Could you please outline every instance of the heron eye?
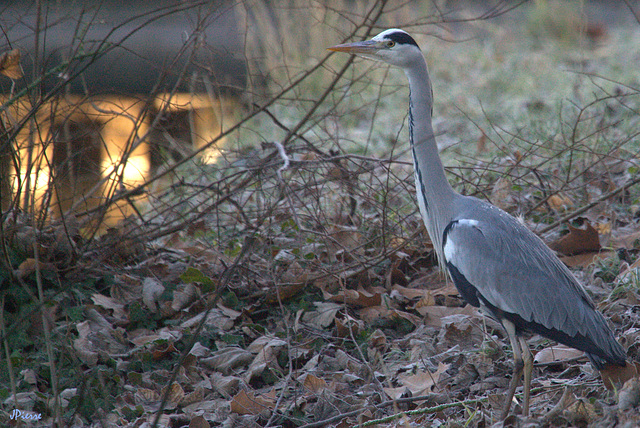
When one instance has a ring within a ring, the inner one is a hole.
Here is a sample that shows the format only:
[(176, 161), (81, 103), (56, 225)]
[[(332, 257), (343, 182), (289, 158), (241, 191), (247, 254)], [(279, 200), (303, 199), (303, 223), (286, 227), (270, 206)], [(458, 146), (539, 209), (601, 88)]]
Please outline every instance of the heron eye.
[(390, 48), (394, 47), (396, 43), (393, 41), (388, 41), (386, 44), (387, 47)]

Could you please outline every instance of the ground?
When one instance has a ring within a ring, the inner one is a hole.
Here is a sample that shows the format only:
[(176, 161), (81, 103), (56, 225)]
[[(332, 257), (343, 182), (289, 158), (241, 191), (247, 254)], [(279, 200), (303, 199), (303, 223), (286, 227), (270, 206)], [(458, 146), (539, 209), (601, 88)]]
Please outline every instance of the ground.
[(449, 279), (437, 268), (434, 251), (416, 208), (405, 124), (407, 91), (403, 73), (359, 60), (342, 68), (347, 59), (318, 54), (320, 77), (310, 74), (313, 88), (296, 86), (272, 104), (257, 110), (229, 140), (216, 163), (185, 162), (145, 200), (136, 200), (140, 213), (96, 237), (68, 218), (42, 225), (20, 211), (7, 213), (3, 224), (2, 329), (5, 371), (0, 372), (1, 423), (31, 426), (222, 426), (226, 427), (399, 426), (637, 426), (640, 389), (633, 361), (638, 361), (640, 248), (638, 169), (640, 106), (636, 73), (638, 22), (576, 17), (565, 10), (552, 10), (552, 19), (540, 5), (519, 12), (518, 21), (474, 21), (409, 26), (429, 61), (435, 96), (434, 123), (449, 179), (459, 192), (484, 198), (519, 217), (551, 247), (576, 275), (608, 320), (630, 360), (629, 370), (596, 372), (582, 354), (535, 335), (528, 339), (536, 360), (530, 418), (521, 417), (520, 393), (506, 422), (498, 421), (513, 367), (511, 350), (502, 327), (463, 302)]

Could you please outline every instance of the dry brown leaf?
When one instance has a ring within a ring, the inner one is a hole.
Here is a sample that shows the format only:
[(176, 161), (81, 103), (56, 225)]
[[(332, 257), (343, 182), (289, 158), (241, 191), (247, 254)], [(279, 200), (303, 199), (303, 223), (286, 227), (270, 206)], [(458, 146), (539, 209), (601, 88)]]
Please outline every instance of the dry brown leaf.
[(282, 350), (287, 346), (287, 343), (283, 340), (267, 336), (262, 336), (257, 339), (248, 346), (248, 350), (256, 354), (256, 356), (250, 364), (244, 376), (244, 380), (248, 383), (252, 381), (254, 377), (261, 375), (266, 368), (270, 367), (279, 369), (278, 360), (278, 356)]
[(453, 302), (449, 305), (447, 300), (450, 300), (450, 296), (459, 296), (459, 293), (455, 285), (449, 282), (442, 286), (434, 289), (414, 288), (394, 287), (394, 291), (392, 293), (396, 292), (400, 293), (404, 296), (413, 298), (416, 297), (421, 297), (411, 309), (418, 309), (424, 307), (432, 306), (436, 305), (436, 297), (443, 296), (445, 297), (445, 306), (458, 306), (457, 302)]
[(197, 343), (194, 343), (189, 352), (189, 355), (192, 355), (197, 358), (202, 357), (211, 353), (211, 349), (206, 347), (199, 342), (195, 342)]
[(362, 234), (354, 228), (340, 227), (336, 226), (333, 231), (328, 232), (328, 236), (327, 249), (330, 260), (335, 261), (338, 259), (347, 259), (351, 258), (351, 255), (359, 255), (363, 253), (364, 249), (362, 245)]
[(459, 296), (459, 292), (455, 286), (452, 282), (447, 282), (444, 286), (437, 288), (436, 288), (431, 291), (433, 296)]
[(428, 306), (417, 308), (416, 309), (421, 315), (425, 317), (425, 324), (432, 327), (441, 327), (442, 323), (442, 318), (452, 315), (460, 314), (465, 315), (471, 315), (477, 317), (479, 316), (476, 309), (469, 305), (465, 305), (463, 308), (457, 307), (435, 306)]
[(508, 210), (513, 207), (515, 202), (513, 197), (512, 190), (512, 184), (511, 180), (507, 177), (501, 177), (494, 183), (491, 194), (490, 199), (493, 204), (504, 210)]
[(570, 256), (564, 256), (560, 257), (560, 260), (569, 267), (573, 268), (577, 268), (581, 267), (583, 268), (587, 267), (600, 260), (603, 260), (611, 257), (615, 255), (615, 252), (611, 251), (602, 251), (598, 252), (591, 252)]
[(142, 299), (144, 304), (153, 312), (157, 312), (158, 308), (157, 302), (164, 291), (165, 287), (158, 280), (154, 278), (148, 277), (144, 279), (142, 287)]
[(41, 261), (38, 261), (32, 258), (26, 258), (19, 266), (15, 273), (17, 277), (22, 279), (38, 270), (42, 271), (44, 270), (53, 271), (57, 270), (53, 264), (49, 263), (45, 263)]
[(209, 271), (214, 272), (224, 268), (225, 265), (232, 264), (233, 260), (226, 256), (222, 251), (218, 251), (194, 242), (193, 240), (186, 240), (179, 234), (173, 234), (170, 239), (165, 242), (165, 246), (181, 250), (192, 256), (196, 257), (197, 259), (207, 261), (201, 265), (203, 266), (193, 266), (204, 272)]
[(177, 382), (173, 382), (172, 384), (166, 387), (162, 388), (160, 395), (164, 396), (168, 387), (169, 390), (168, 400), (174, 405), (176, 405), (184, 399), (185, 395), (184, 389)]
[(371, 306), (358, 310), (358, 314), (365, 323), (370, 323), (381, 318), (385, 319), (400, 318), (405, 319), (416, 325), (421, 325), (422, 323), (421, 319), (413, 314), (383, 306)]
[(443, 350), (454, 345), (459, 345), (463, 347), (470, 347), (481, 341), (483, 334), (479, 326), (479, 323), (476, 316), (457, 314), (441, 318), (442, 327), (438, 336), (438, 348)]
[(309, 361), (307, 361), (302, 368), (302, 372), (308, 372), (317, 370), (320, 362), (320, 354), (318, 353), (313, 356)]
[(598, 222), (595, 227), (599, 235), (603, 236), (604, 235), (610, 235), (612, 231), (612, 224), (609, 222)]
[(376, 306), (374, 307), (361, 309), (358, 313), (364, 322), (371, 322), (379, 318), (393, 319), (398, 318), (408, 321), (416, 326), (422, 325), (423, 323), (421, 318), (413, 314), (396, 309), (380, 306)]
[(409, 395), (408, 393), (410, 392), (407, 387), (403, 386), (399, 387), (387, 387), (383, 388), (384, 391), (389, 398), (393, 400), (397, 400), (401, 398), (405, 398)]
[(622, 334), (620, 338), (624, 346), (627, 347), (640, 343), (640, 328), (631, 327), (625, 330)]
[(254, 359), (254, 355), (250, 352), (244, 349), (237, 347), (227, 347), (214, 352), (212, 356), (208, 358), (204, 358), (199, 361), (211, 368), (216, 370), (226, 375), (230, 374), (240, 367), (246, 366)]
[(342, 309), (342, 305), (336, 303), (326, 302), (313, 302), (317, 310), (304, 313), (303, 317), (303, 321), (322, 329), (327, 327), (333, 323), (338, 311)]
[(318, 158), (318, 154), (314, 152), (310, 151), (304, 152), (306, 153), (301, 154), (300, 159), (302, 161), (313, 161), (317, 159)]
[(129, 336), (129, 341), (135, 345), (136, 347), (140, 347), (157, 340), (161, 339), (160, 335), (149, 330), (143, 329), (139, 329), (132, 332)]
[(402, 387), (396, 388), (384, 388), (385, 393), (392, 399), (399, 399), (407, 388), (411, 392), (413, 396), (417, 396), (424, 395), (432, 391), (434, 387), (440, 380), (441, 375), (449, 368), (450, 364), (439, 363), (438, 368), (435, 372), (432, 372), (420, 370), (413, 374), (402, 374), (398, 376), (398, 380)]
[(265, 396), (257, 395), (252, 391), (247, 392), (242, 389), (237, 395), (233, 397), (230, 404), (231, 412), (243, 415), (266, 415), (268, 416), (275, 407), (275, 398), (269, 395)]
[(564, 411), (567, 416), (571, 420), (577, 420), (592, 421), (597, 420), (598, 416), (598, 412), (595, 407), (593, 403), (585, 399), (578, 399)]
[(0, 55), (0, 73), (14, 80), (19, 79), (23, 76), (23, 71), (20, 63), (21, 59), (21, 53), (19, 49), (14, 49)]
[(178, 352), (172, 341), (167, 343), (161, 343), (154, 347), (151, 354), (153, 359), (157, 361), (162, 360), (169, 357), (173, 354)]
[(631, 410), (640, 406), (640, 383), (639, 378), (635, 377), (626, 381), (623, 386), (619, 392), (618, 397), (618, 405), (619, 409), (623, 411), (627, 411)]
[(382, 300), (382, 294), (379, 292), (372, 292), (362, 289), (354, 290), (348, 289), (344, 289), (337, 294), (330, 296), (327, 300), (335, 302), (343, 302), (350, 305), (365, 307), (377, 306), (381, 304)]
[(105, 318), (100, 312), (93, 308), (89, 308), (85, 313), (86, 318), (89, 323), (91, 330), (91, 334), (89, 338), (95, 350), (101, 353), (122, 353), (129, 350), (129, 345), (123, 334), (122, 330), (113, 326), (110, 321)]
[(336, 337), (346, 337), (350, 336), (352, 332), (356, 335), (365, 328), (364, 322), (362, 320), (358, 320), (352, 317), (347, 314), (343, 319), (337, 317), (334, 319), (336, 326)]
[(173, 299), (171, 304), (171, 308), (175, 311), (178, 311), (186, 307), (193, 302), (198, 298), (198, 289), (196, 285), (192, 283), (186, 284), (180, 284), (173, 293)]
[(430, 273), (423, 274), (412, 280), (408, 287), (409, 288), (421, 289), (425, 289), (432, 290), (432, 295), (436, 296), (433, 291), (452, 285), (444, 272), (438, 269), (430, 270)]
[(505, 403), (506, 398), (504, 393), (490, 393), (488, 394), (487, 395), (487, 401), (491, 409), (498, 410), (496, 411), (501, 411), (504, 409)]
[(283, 284), (278, 284), (275, 286), (268, 289), (266, 296), (266, 302), (269, 304), (273, 304), (290, 299), (297, 296), (304, 290), (307, 285), (306, 278), (306, 273), (304, 277), (300, 277), (301, 281), (285, 285)]
[(562, 345), (558, 345), (556, 346), (552, 346), (545, 348), (536, 354), (534, 358), (534, 362), (540, 364), (546, 364), (570, 360), (584, 356), (584, 352)]
[(403, 264), (407, 261), (403, 259), (398, 259), (392, 263), (392, 265), (388, 271), (387, 276), (386, 283), (388, 287), (396, 285), (405, 286), (409, 283), (408, 282), (407, 278), (404, 272), (399, 266), (399, 265)]
[(98, 361), (98, 353), (93, 349), (93, 345), (89, 340), (89, 334), (91, 333), (91, 329), (89, 321), (84, 321), (77, 324), (76, 327), (79, 335), (78, 339), (74, 339), (73, 346), (79, 359), (89, 366), (94, 367)]
[(139, 347), (151, 344), (156, 341), (160, 340), (164, 342), (174, 342), (182, 337), (182, 333), (180, 331), (167, 328), (158, 330), (140, 329), (131, 331), (128, 336), (128, 341)]
[(552, 209), (559, 212), (565, 211), (573, 206), (573, 202), (568, 196), (557, 194), (555, 194), (550, 196), (547, 200), (547, 202)]
[(368, 342), (368, 347), (373, 348), (379, 349), (383, 350), (387, 348), (387, 337), (380, 329), (376, 329), (369, 337)]
[(410, 288), (402, 286), (396, 284), (392, 286), (392, 293), (391, 295), (393, 298), (394, 292), (397, 293), (407, 299), (412, 300), (417, 298), (421, 300), (425, 298), (429, 298), (433, 299), (433, 291), (428, 289), (420, 288)]
[(193, 236), (197, 234), (202, 235), (203, 235), (208, 232), (208, 226), (207, 222), (203, 219), (198, 220), (190, 222), (187, 226), (186, 233), (191, 236)]
[(346, 417), (340, 421), (335, 427), (336, 428), (351, 428), (353, 425), (349, 418)]
[(219, 302), (215, 305), (222, 311), (222, 313), (234, 321), (241, 317), (242, 316), (242, 312), (229, 308), (223, 305), (223, 304)]
[(640, 372), (640, 363), (636, 362), (629, 362), (628, 360), (626, 366), (622, 367), (611, 364), (606, 365), (600, 372), (601, 377), (604, 385), (607, 389), (612, 390), (617, 389), (627, 381), (630, 379), (638, 377)]
[(257, 354), (247, 369), (242, 379), (248, 384), (255, 378), (259, 376), (269, 367), (278, 367), (277, 360), (277, 353), (271, 348), (265, 348), (264, 350)]
[(212, 389), (217, 392), (225, 398), (229, 398), (238, 392), (240, 386), (242, 381), (239, 377), (233, 376), (225, 376), (219, 372), (215, 371), (211, 374), (209, 379), (212, 385)]
[(194, 416), (196, 417), (192, 418), (190, 422), (188, 427), (191, 428), (210, 428), (211, 426), (207, 420), (202, 416)]
[[(613, 236), (612, 237), (610, 244), (613, 248), (629, 248), (627, 249), (635, 248), (637, 243), (640, 242), (640, 231), (634, 231), (632, 232), (625, 233), (621, 235)], [(616, 231), (614, 231), (613, 234), (616, 235)]]
[[(640, 258), (633, 263), (629, 266), (627, 266), (619, 273), (614, 281), (615, 285), (631, 285), (635, 284), (640, 283)], [(635, 297), (635, 290), (630, 293), (629, 298), (637, 300)], [(635, 287), (630, 288), (633, 290)]]
[(31, 385), (37, 385), (38, 381), (37, 379), (37, 375), (35, 371), (31, 369), (23, 369), (21, 373), (23, 380), (27, 383)]
[(415, 326), (418, 326), (424, 324), (421, 318), (413, 314), (403, 311), (395, 309), (390, 309), (388, 316), (392, 318), (399, 318), (408, 321)]
[(142, 292), (142, 283), (140, 278), (132, 275), (124, 274), (120, 274), (114, 276), (115, 282), (110, 291), (110, 296), (123, 303), (135, 301), (139, 299)]
[(187, 406), (196, 403), (203, 401), (204, 397), (204, 388), (200, 385), (198, 385), (193, 392), (185, 395), (179, 403), (181, 407)]
[(305, 377), (303, 383), (303, 387), (313, 394), (321, 394), (324, 390), (328, 388), (326, 381), (313, 375), (309, 373)]
[(435, 298), (430, 294), (428, 294), (423, 297), (415, 304), (414, 308), (417, 308), (425, 306), (432, 306), (436, 304)]
[(302, 283), (302, 284), (306, 283), (308, 275), (308, 269), (303, 268), (296, 260), (288, 265), (286, 271), (282, 274), (281, 278), (281, 282), (286, 283), (290, 283), (295, 284)]
[(156, 391), (146, 388), (141, 387), (136, 390), (135, 395), (138, 400), (149, 403), (157, 402), (161, 401), (162, 397)]
[(389, 316), (390, 311), (387, 307), (379, 306), (375, 306), (373, 307), (369, 307), (361, 309), (358, 312), (359, 317), (367, 324), (375, 321), (381, 318), (385, 318)]
[(182, 368), (188, 373), (193, 373), (198, 372), (199, 368), (198, 370), (197, 364), (198, 358), (193, 353), (189, 352), (184, 358), (182, 364)]
[(281, 339), (276, 338), (271, 336), (261, 336), (253, 341), (247, 348), (250, 352), (256, 353), (260, 353), (267, 348), (272, 348), (281, 349), (287, 347), (287, 342)]
[(487, 137), (486, 135), (483, 131), (481, 137), (477, 140), (476, 147), (476, 154), (481, 154), (487, 151), (486, 145)]
[(362, 379), (354, 373), (361, 373), (364, 368), (364, 364), (358, 359), (349, 354), (342, 349), (338, 349), (335, 353), (335, 357), (338, 367), (349, 372), (345, 373), (342, 373), (339, 375), (341, 380), (349, 382), (362, 381)]
[(416, 374), (404, 377), (399, 377), (399, 381), (405, 386), (411, 390), (414, 396), (423, 395), (428, 392), (431, 392), (433, 388), (439, 381), (442, 374), (449, 368), (449, 364), (439, 363), (438, 369), (433, 373), (426, 371), (418, 371)]
[(161, 335), (153, 331), (145, 329), (138, 329), (131, 332), (128, 337), (129, 341), (135, 345), (135, 346), (140, 347), (164, 338)]
[[(223, 331), (227, 331), (234, 327), (234, 321), (224, 314), (223, 311), (217, 308), (212, 308), (209, 312), (204, 325), (217, 328)], [(188, 328), (197, 326), (202, 320), (206, 313), (202, 312), (188, 319), (180, 324), (180, 328)]]
[(339, 290), (341, 287), (341, 280), (332, 275), (327, 275), (329, 276), (322, 277), (314, 280), (312, 284), (316, 287), (322, 291), (324, 298)]
[(524, 156), (520, 150), (515, 150), (512, 155), (514, 159), (516, 164), (517, 164), (521, 163), (524, 158)]
[(595, 252), (599, 251), (601, 247), (597, 230), (587, 221), (585, 229), (578, 228), (568, 225), (569, 233), (557, 240), (549, 244), (549, 247), (555, 251), (566, 256), (571, 256), (587, 252)]
[(98, 293), (94, 293), (91, 298), (94, 304), (110, 311), (112, 316), (119, 320), (128, 320), (125, 310), (125, 305), (120, 303), (116, 299)]

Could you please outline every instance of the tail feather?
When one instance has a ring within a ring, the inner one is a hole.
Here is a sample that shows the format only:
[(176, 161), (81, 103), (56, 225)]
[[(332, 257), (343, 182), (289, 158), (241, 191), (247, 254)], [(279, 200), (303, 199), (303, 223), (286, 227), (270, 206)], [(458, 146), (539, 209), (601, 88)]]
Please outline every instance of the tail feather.
[(594, 354), (589, 353), (585, 353), (591, 363), (597, 370), (601, 370), (607, 366), (612, 364), (623, 367), (626, 365), (626, 360), (624, 359), (621, 360), (617, 359), (614, 361), (610, 361), (603, 358)]

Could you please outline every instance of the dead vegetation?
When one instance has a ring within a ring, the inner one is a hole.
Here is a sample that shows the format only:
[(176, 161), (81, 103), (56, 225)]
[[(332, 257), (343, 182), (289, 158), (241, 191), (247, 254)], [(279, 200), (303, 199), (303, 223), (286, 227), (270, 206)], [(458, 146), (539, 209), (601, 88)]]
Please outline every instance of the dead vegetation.
[[(479, 195), (526, 220), (577, 274), (611, 322), (630, 359), (638, 360), (638, 251), (640, 250), (637, 134), (640, 84), (637, 79), (601, 74), (611, 70), (597, 56), (585, 60), (573, 84), (556, 102), (539, 92), (513, 95), (519, 70), (506, 79), (499, 75), (510, 67), (505, 33), (482, 20), (483, 13), (454, 14), (433, 6), (430, 13), (415, 12), (421, 4), (389, 4), (381, 0), (350, 10), (340, 1), (338, 5), (292, 3), (291, 7), (265, 12), (262, 2), (244, 4), (245, 54), (251, 65), (246, 99), (238, 120), (220, 128), (221, 135), (201, 146), (162, 151), (164, 163), (143, 182), (128, 184), (117, 164), (104, 181), (111, 190), (92, 194), (100, 202), (83, 212), (54, 213), (55, 198), (42, 199), (52, 205), (36, 203), (33, 189), (23, 185), (21, 193), (2, 188), (12, 203), (2, 209), (2, 307), (0, 312), (4, 370), (0, 371), (1, 422), (9, 424), (13, 408), (42, 415), (42, 426), (494, 426), (511, 375), (510, 349), (501, 328), (463, 303), (455, 288), (437, 269), (431, 248), (413, 199), (413, 166), (408, 162), (405, 128), (406, 94), (400, 73), (386, 69), (367, 69), (323, 54), (327, 36), (307, 54), (284, 36), (295, 30), (282, 22), (307, 22), (312, 34), (294, 41), (317, 40), (316, 34), (332, 34), (331, 43), (365, 36), (392, 24), (420, 33), (438, 24), (442, 34), (462, 40), (471, 29), (485, 35), (469, 42), (493, 52), (468, 68), (472, 55), (477, 55), (472, 47), (466, 57), (439, 45), (426, 53), (450, 65), (441, 68), (433, 64), (439, 121), (435, 124), (446, 148), (442, 152), (455, 186), (464, 193)], [(582, 355), (537, 336), (531, 338), (536, 363), (530, 421), (524, 421), (515, 413), (504, 426), (633, 426), (638, 424), (639, 388), (637, 377), (608, 391)], [(129, 140), (127, 154), (149, 140), (159, 128), (169, 149), (174, 137), (162, 108), (142, 133), (144, 109), (119, 113), (137, 126)], [(485, 76), (471, 83), (487, 87), (489, 101), (502, 91), (502, 103), (490, 109), (481, 93), (479, 112), (468, 96), (470, 88), (455, 86), (464, 70)], [(17, 122), (3, 103), (3, 132), (8, 144), (33, 121)], [(127, 217), (107, 230), (99, 230), (100, 220), (112, 209), (127, 207)], [(257, 40), (252, 13), (269, 13), (274, 22), (261, 20), (260, 34), (269, 34), (268, 46)], [(515, 5), (499, 3), (488, 15), (500, 16)], [(586, 37), (571, 24), (571, 43)], [(218, 160), (209, 163), (198, 155), (208, 149)], [(596, 47), (562, 48), (583, 53)], [(601, 375), (608, 382), (616, 379), (616, 372)], [(553, 34), (536, 33), (553, 44)], [(266, 62), (259, 57), (279, 48)], [(23, 159), (14, 149), (14, 163)], [(46, 160), (47, 149), (36, 150)]]

